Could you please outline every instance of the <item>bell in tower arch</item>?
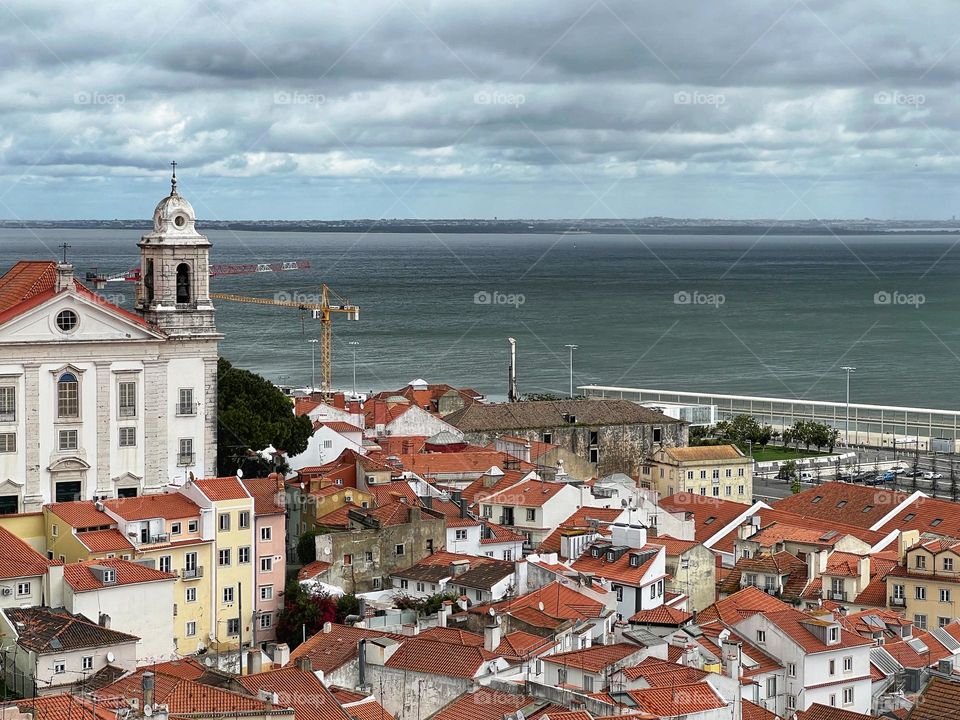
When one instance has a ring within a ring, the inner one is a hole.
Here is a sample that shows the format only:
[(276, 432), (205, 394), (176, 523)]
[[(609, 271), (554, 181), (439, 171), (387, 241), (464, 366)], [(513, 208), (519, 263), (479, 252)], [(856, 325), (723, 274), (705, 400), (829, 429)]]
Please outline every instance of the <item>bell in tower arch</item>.
[(190, 266), (186, 263), (181, 263), (177, 266), (176, 273), (176, 304), (186, 304), (191, 302), (190, 271)]

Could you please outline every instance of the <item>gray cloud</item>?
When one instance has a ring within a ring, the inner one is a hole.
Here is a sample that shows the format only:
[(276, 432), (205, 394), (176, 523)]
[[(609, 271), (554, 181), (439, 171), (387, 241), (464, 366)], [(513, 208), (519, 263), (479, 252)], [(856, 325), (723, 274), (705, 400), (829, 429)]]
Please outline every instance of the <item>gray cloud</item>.
[[(184, 182), (226, 218), (250, 216), (242, 192), (265, 201), (282, 187), (285, 197), (271, 212), (284, 217), (315, 217), (317, 187), (342, 194), (341, 214), (376, 217), (390, 209), (392, 215), (503, 215), (650, 214), (776, 216), (797, 199), (783, 186), (810, 194), (791, 215), (951, 216), (960, 147), (957, 90), (960, 56), (954, 6), (947, 0), (916, 6), (893, 0), (775, 0), (770, 3), (614, 0), (512, 3), (375, 0), (348, 4), (329, 1), (276, 4), (198, 0), (136, 6), (112, 1), (85, 5), (7, 0), (0, 13), (0, 216), (143, 216), (145, 204), (129, 188), (153, 188), (174, 156), (183, 166)], [(402, 204), (385, 188), (418, 183)], [(51, 187), (57, 190), (57, 207), (47, 203)], [(103, 185), (127, 190), (105, 195)], [(602, 204), (595, 199), (615, 185)]]

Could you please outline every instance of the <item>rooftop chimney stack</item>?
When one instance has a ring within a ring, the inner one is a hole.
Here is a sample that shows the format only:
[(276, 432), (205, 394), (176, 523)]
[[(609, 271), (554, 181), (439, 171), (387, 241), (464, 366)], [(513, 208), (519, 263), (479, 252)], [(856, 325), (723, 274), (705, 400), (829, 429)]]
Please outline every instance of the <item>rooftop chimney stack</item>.
[(154, 686), (155, 682), (154, 673), (147, 671), (142, 674), (141, 682), (143, 701), (143, 708), (150, 707), (154, 704)]
[(67, 263), (57, 263), (57, 274), (55, 288), (58, 293), (74, 287), (74, 265)]

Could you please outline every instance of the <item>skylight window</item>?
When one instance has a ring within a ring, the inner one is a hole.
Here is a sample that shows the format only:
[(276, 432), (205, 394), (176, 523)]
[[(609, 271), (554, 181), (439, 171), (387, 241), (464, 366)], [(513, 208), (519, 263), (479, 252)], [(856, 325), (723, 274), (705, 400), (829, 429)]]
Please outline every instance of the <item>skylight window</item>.
[(811, 504), (816, 504), (820, 502), (823, 498), (819, 494), (812, 499)]
[(844, 508), (847, 504), (847, 500), (842, 500), (837, 503), (836, 507), (839, 508)]

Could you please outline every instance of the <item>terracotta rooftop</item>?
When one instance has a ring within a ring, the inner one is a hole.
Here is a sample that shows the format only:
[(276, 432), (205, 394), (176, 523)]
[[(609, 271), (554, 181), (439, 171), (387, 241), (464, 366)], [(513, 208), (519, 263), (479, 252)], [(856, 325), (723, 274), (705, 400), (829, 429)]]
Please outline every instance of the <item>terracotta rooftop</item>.
[(688, 684), (681, 684), (665, 687), (642, 689), (607, 693), (614, 701), (629, 707), (653, 714), (659, 717), (673, 717), (716, 710), (726, 707), (726, 702), (707, 681)]
[(441, 627), (437, 626), (421, 632), (415, 636), (420, 639), (431, 640), (469, 646), (484, 646), (484, 637), (479, 634), (450, 627)]
[(431, 720), (501, 720), (507, 715), (523, 710), (524, 717), (533, 720), (539, 718), (546, 712), (563, 712), (567, 709), (550, 704), (546, 701), (519, 694), (513, 695), (481, 687), (475, 691), (463, 694), (455, 701), (432, 716)]
[(631, 680), (644, 679), (650, 687), (660, 687), (681, 684), (693, 683), (703, 679), (708, 673), (693, 667), (676, 664), (655, 657), (647, 657), (635, 666), (628, 667), (623, 670), (625, 677)]
[[(607, 553), (612, 547), (608, 541), (601, 541), (593, 544), (570, 566), (579, 573), (592, 573), (597, 577), (604, 578), (615, 582), (638, 587), (646, 580), (648, 584), (654, 578), (647, 577), (662, 550), (660, 546), (648, 545), (638, 549), (629, 549), (612, 562), (607, 560)], [(639, 564), (633, 564), (632, 556), (640, 555)], [(599, 557), (592, 557), (595, 547), (599, 552)]]
[(931, 678), (928, 684), (920, 696), (909, 716), (910, 720), (941, 720), (955, 718), (960, 707), (960, 682), (935, 676)]
[(624, 511), (620, 508), (602, 508), (580, 507), (543, 540), (538, 549), (538, 553), (560, 553), (562, 546), (561, 539), (564, 534), (581, 534), (589, 531), (594, 527), (601, 529), (606, 527), (617, 519)]
[(555, 653), (543, 658), (543, 661), (567, 667), (578, 668), (590, 672), (599, 673), (610, 667), (621, 663), (632, 655), (641, 652), (645, 649), (637, 644), (620, 642), (608, 645), (593, 645), (589, 647), (560, 653)]
[(198, 505), (182, 494), (174, 492), (144, 495), (130, 498), (122, 498), (107, 500), (102, 503), (106, 508), (128, 521), (142, 520), (160, 518), (175, 520), (200, 516), (200, 509)]
[(539, 636), (523, 631), (515, 631), (505, 635), (500, 644), (496, 649), (494, 653), (508, 659), (516, 661), (539, 655), (552, 650), (554, 643), (553, 639)]
[(242, 482), (235, 476), (198, 479), (193, 482), (197, 488), (201, 490), (206, 497), (215, 502), (219, 501), (240, 500), (250, 497)]
[(476, 646), (467, 646), (421, 639), (414, 636), (404, 640), (401, 645), (386, 662), (387, 667), (451, 677), (472, 678), (478, 675), (486, 663), (496, 658), (496, 655)]
[(57, 694), (27, 699), (9, 701), (9, 704), (15, 705), (20, 711), (32, 713), (35, 718), (41, 718), (45, 720), (116, 720), (116, 713), (108, 708), (96, 704), (78, 695), (64, 694)]
[(604, 617), (607, 613), (604, 605), (558, 582), (554, 582), (525, 595), (495, 604), (494, 607), (501, 612), (515, 612), (521, 608), (537, 610), (553, 618), (572, 620), (583, 620)]
[(635, 624), (649, 624), (669, 626), (681, 626), (692, 618), (692, 614), (682, 610), (662, 605), (651, 610), (640, 611), (629, 618), (628, 622)]
[(956, 511), (956, 504), (943, 498), (918, 497), (912, 502), (904, 507), (893, 517), (879, 529), (888, 532), (895, 529), (906, 530), (918, 530), (922, 533), (927, 532), (950, 537), (960, 538), (960, 515)]
[(735, 625), (745, 618), (757, 613), (765, 613), (776, 612), (786, 609), (792, 609), (789, 605), (755, 587), (747, 587), (723, 599), (718, 601), (706, 608), (698, 614), (698, 624), (703, 624), (712, 620), (719, 620), (727, 625)]
[(70, 526), (76, 529), (108, 527), (115, 526), (116, 521), (105, 513), (97, 510), (94, 501), (74, 501), (70, 502), (54, 503), (46, 505), (45, 509), (54, 514)]
[[(188, 715), (193, 714), (232, 717), (239, 713), (250, 712), (258, 714), (265, 713), (263, 700), (245, 692), (234, 692), (186, 678), (159, 672), (154, 677), (155, 686), (154, 691), (155, 702), (168, 705), (171, 715)], [(96, 693), (99, 701), (105, 704), (116, 702), (116, 698), (142, 698), (142, 674), (147, 668), (139, 668), (137, 672), (127, 676), (110, 685), (103, 688)]]
[(865, 485), (835, 482), (826, 482), (775, 502), (774, 509), (785, 511), (808, 517), (847, 524), (869, 529), (899, 504), (909, 497), (908, 493), (897, 492)]
[(805, 711), (800, 711), (796, 713), (796, 720), (872, 720), (873, 716), (818, 703), (814, 703)]
[[(150, 568), (144, 565), (117, 558), (91, 560), (66, 564), (64, 568), (64, 580), (76, 592), (82, 592), (101, 589), (108, 587), (172, 580), (176, 579), (175, 575)], [(107, 567), (114, 570), (115, 582), (108, 584), (103, 584), (91, 569), (93, 567)]]
[(541, 507), (569, 486), (566, 482), (548, 482), (537, 480), (528, 480), (500, 491), (496, 490), (491, 493), (480, 492), (475, 497), (473, 501), (488, 504), (513, 505), (523, 507)]
[(351, 715), (341, 707), (334, 697), (314, 673), (308, 673), (293, 665), (288, 665), (282, 668), (236, 678), (246, 690), (254, 695), (262, 690), (277, 694), (279, 705), (294, 707), (296, 720), (349, 720)]
[(406, 636), (336, 624), (332, 624), (329, 632), (320, 632), (308, 638), (291, 652), (291, 662), (301, 657), (309, 657), (314, 671), (322, 671), (327, 675), (357, 656), (359, 639), (367, 638), (389, 637), (396, 640), (405, 640)]
[(316, 576), (329, 570), (332, 565), (330, 562), (322, 561), (314, 561), (302, 567), (298, 572), (298, 580), (302, 581), (316, 577)]
[(695, 528), (695, 539), (702, 544), (749, 509), (747, 505), (712, 497), (702, 496), (696, 493), (677, 493), (660, 499), (659, 506), (671, 513), (686, 513), (693, 517)]
[(15, 628), (18, 634), (17, 644), (28, 650), (41, 654), (112, 646), (118, 644), (135, 643), (140, 639), (135, 636), (103, 627), (80, 615), (74, 615), (61, 608), (57, 609), (37, 607), (27, 608), (7, 608), (3, 610), (7, 617), (9, 624)]
[(59, 562), (51, 561), (39, 553), (24, 541), (4, 528), (0, 526), (0, 546), (4, 550), (0, 555), (0, 578), (7, 579), (34, 577), (44, 575), (50, 566), (59, 565)]
[(133, 546), (129, 540), (121, 533), (116, 528), (110, 529), (76, 533), (76, 537), (90, 552), (99, 553), (119, 552), (133, 550)]
[(254, 509), (255, 515), (260, 516), (285, 513), (285, 500), (282, 493), (278, 491), (277, 480), (273, 478), (243, 479), (243, 484), (247, 491), (254, 499)]

